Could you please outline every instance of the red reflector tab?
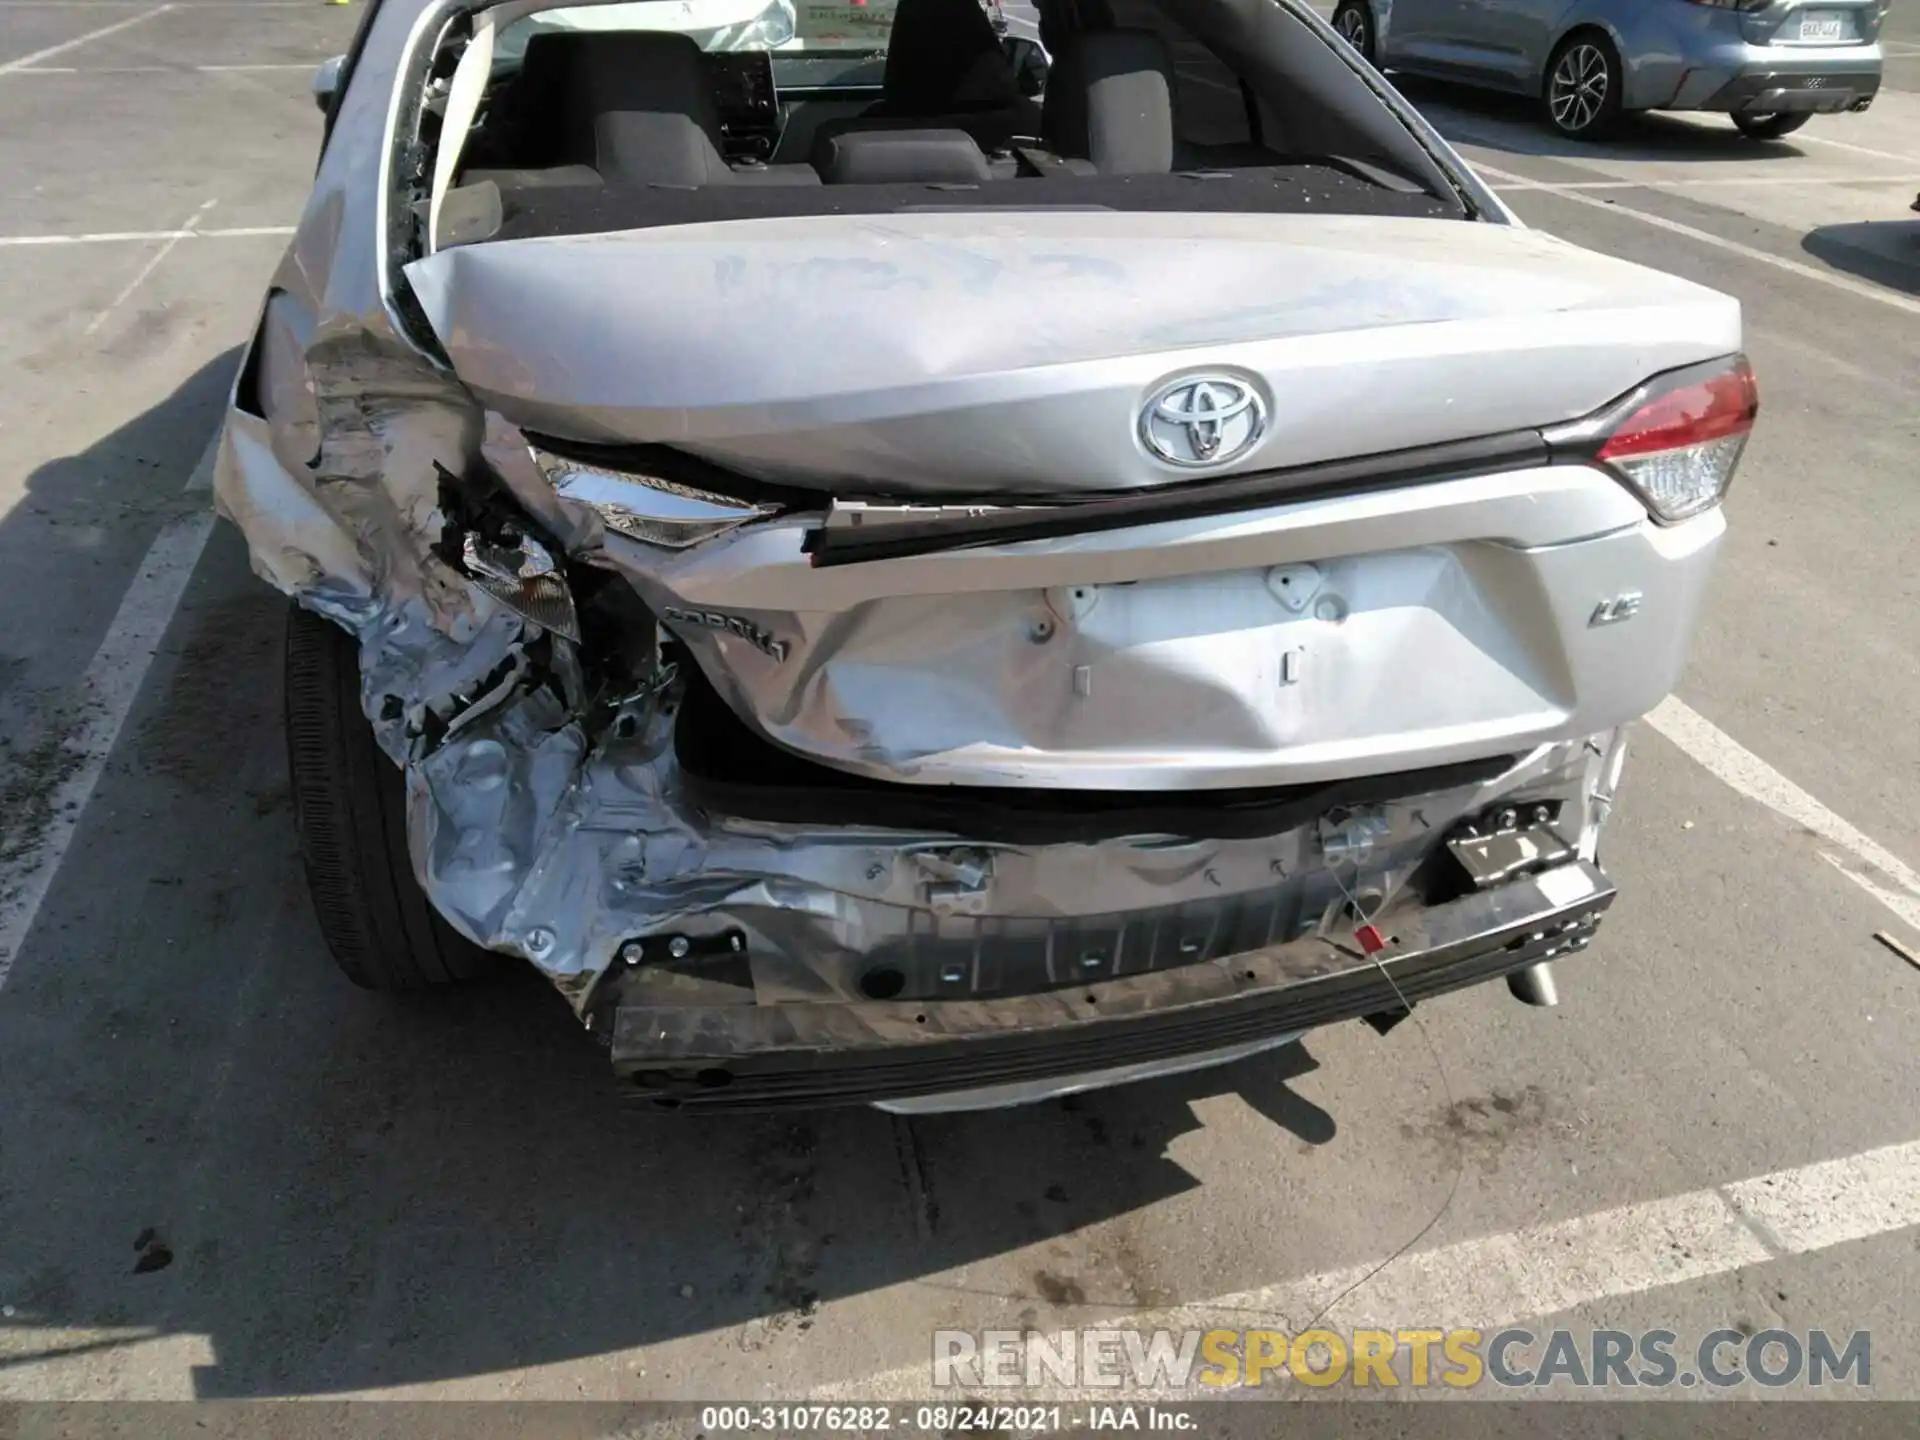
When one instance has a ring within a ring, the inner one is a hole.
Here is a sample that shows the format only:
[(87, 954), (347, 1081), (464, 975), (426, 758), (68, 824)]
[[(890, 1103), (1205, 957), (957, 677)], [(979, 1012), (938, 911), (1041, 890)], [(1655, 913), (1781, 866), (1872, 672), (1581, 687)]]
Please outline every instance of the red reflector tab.
[(1387, 944), (1387, 940), (1378, 928), (1370, 923), (1357, 928), (1353, 935), (1365, 953), (1372, 955), (1384, 949)]

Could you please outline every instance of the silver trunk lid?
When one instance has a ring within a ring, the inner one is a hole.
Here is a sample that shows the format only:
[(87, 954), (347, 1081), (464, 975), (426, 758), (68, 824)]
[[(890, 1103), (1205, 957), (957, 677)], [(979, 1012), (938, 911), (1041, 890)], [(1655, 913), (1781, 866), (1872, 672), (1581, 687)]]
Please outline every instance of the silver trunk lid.
[(1206, 476), (1266, 470), (1555, 423), (1589, 413), (1654, 372), (1727, 353), (1739, 345), (1739, 306), (1721, 294), (1512, 225), (1348, 216), (945, 210), (878, 216), (801, 217), (498, 242), (451, 249), (406, 267), (413, 289), (461, 380), (483, 401), (524, 428), (578, 441), (667, 443), (758, 477), (856, 494), (986, 496), (1142, 489), (1197, 478), (1155, 457), (1139, 438), (1140, 408), (1162, 383), (1186, 370), (1224, 372), (1249, 382), (1270, 410), (1264, 438)]
[[(1028, 212), (811, 218), (499, 243), (447, 251), (408, 270), (459, 376), (487, 403), (527, 428), (582, 440), (667, 442), (749, 471), (851, 494), (1136, 490), (1196, 478), (1154, 459), (1141, 439), (1140, 409), (1173, 375), (1224, 371), (1259, 389), (1270, 412), (1266, 438), (1209, 478), (1499, 433), (1588, 414), (1655, 372), (1739, 350), (1740, 312), (1731, 298), (1516, 227), (1436, 220)], [(845, 771), (904, 784), (1145, 791), (1271, 787), (1443, 765), (1600, 733), (1646, 712), (1675, 683), (1723, 523), (1717, 511), (1663, 529), (1611, 474), (1570, 464), (1460, 476), (1056, 538), (822, 567), (807, 548), (820, 516), (796, 512), (676, 551), (610, 535), (605, 549), (735, 712), (778, 746)], [(1631, 623), (1595, 625), (1619, 596), (1631, 596)]]

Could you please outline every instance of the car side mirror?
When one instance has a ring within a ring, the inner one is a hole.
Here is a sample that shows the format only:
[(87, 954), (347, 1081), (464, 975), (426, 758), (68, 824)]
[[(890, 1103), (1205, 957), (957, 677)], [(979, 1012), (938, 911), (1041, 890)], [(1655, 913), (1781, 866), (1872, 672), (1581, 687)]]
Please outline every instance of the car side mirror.
[(330, 113), (340, 84), (341, 75), (345, 62), (345, 55), (330, 57), (317, 68), (312, 80), (312, 92), (316, 108), (323, 114)]
[(1010, 36), (1002, 40), (1007, 57), (1013, 68), (1020, 95), (1031, 98), (1038, 96), (1043, 92), (1050, 62), (1045, 50), (1037, 41), (1026, 37)]

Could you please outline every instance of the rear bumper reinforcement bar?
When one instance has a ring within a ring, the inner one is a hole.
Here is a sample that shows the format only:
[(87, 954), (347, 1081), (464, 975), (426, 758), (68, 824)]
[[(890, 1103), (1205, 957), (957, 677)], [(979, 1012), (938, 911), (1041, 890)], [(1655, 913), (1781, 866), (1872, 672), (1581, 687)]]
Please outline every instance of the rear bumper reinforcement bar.
[(1311, 936), (1214, 961), (1044, 993), (978, 1001), (842, 1002), (617, 1008), (608, 1038), (613, 1066), (641, 1097), (688, 1108), (777, 1109), (868, 1103), (1046, 1079), (1211, 1052), (1401, 1008), (1381, 964), (1410, 1002), (1463, 988), (1584, 947), (1616, 892), (1602, 870), (1578, 860), (1431, 907), (1410, 909), (1378, 921), (1393, 941), (1374, 964), (1352, 943)]

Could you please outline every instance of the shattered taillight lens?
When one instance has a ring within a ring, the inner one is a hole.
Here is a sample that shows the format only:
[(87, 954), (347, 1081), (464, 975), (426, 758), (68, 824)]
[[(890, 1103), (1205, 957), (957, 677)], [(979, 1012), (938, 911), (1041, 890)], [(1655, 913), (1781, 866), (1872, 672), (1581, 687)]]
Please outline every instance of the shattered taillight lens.
[(1576, 428), (1590, 457), (1620, 477), (1661, 521), (1674, 522), (1696, 515), (1719, 503), (1728, 488), (1758, 412), (1758, 391), (1752, 368), (1743, 355), (1655, 377), (1596, 420), (1561, 433), (1569, 437)]

